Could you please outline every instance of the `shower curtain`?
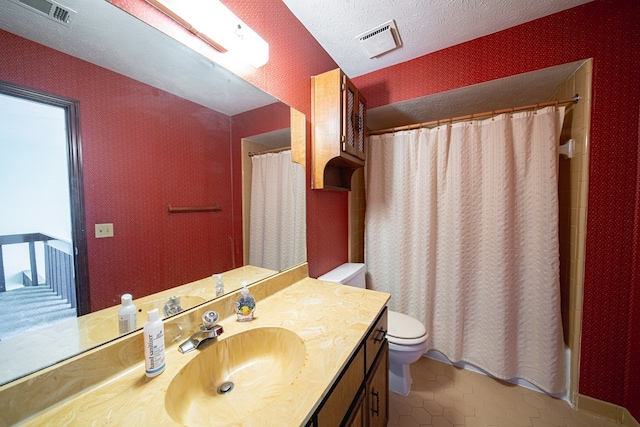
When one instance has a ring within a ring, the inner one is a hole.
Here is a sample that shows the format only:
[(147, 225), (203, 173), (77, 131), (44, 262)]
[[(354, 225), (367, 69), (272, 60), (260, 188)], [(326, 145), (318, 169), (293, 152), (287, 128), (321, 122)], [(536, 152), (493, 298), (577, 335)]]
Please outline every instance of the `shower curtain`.
[(429, 335), (429, 348), (440, 351), (451, 360), (471, 363), (500, 379), (523, 378), (550, 393), (559, 393), (565, 390), (564, 353), (560, 307), (558, 213), (558, 144), (565, 108), (550, 107), (545, 109), (497, 116), (487, 120), (462, 122), (438, 127), (369, 137), (366, 176), (365, 259), (368, 271), (368, 283), (371, 288), (392, 294), (390, 308), (411, 315), (424, 322)]
[(291, 150), (252, 156), (252, 166), (249, 263), (252, 265), (279, 271), (306, 261), (306, 216), (305, 193), (305, 173), (301, 166), (291, 161)]

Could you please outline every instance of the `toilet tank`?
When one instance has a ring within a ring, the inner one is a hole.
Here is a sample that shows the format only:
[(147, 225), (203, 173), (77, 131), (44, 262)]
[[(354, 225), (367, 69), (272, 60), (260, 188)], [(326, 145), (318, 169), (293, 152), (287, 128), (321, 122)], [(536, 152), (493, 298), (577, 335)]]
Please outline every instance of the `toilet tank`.
[(366, 266), (362, 263), (345, 263), (321, 276), (317, 279), (331, 282), (344, 284), (360, 288), (366, 288), (365, 280)]

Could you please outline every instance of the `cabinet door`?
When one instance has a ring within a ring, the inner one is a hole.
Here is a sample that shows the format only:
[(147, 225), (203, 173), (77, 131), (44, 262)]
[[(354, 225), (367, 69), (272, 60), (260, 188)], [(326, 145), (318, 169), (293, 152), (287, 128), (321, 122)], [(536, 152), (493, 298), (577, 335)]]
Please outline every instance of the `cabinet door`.
[(361, 346), (352, 360), (327, 398), (318, 411), (316, 421), (318, 427), (334, 427), (341, 424), (349, 412), (351, 405), (361, 388), (364, 381), (364, 348)]
[(388, 418), (388, 344), (386, 340), (368, 377), (366, 386), (367, 392), (366, 402), (367, 408), (367, 426), (372, 427), (383, 427), (387, 426)]
[(366, 423), (365, 410), (365, 392), (362, 388), (356, 399), (355, 404), (352, 409), (350, 413), (346, 418), (344, 424), (347, 427), (365, 427)]
[(363, 96), (358, 92), (357, 101), (357, 107), (356, 115), (357, 117), (355, 125), (356, 125), (356, 156), (362, 160), (366, 160), (366, 102)]
[(358, 157), (358, 146), (359, 134), (358, 130), (359, 122), (359, 110), (358, 93), (357, 89), (349, 79), (343, 74), (343, 115), (342, 138), (342, 151), (347, 153), (355, 157)]

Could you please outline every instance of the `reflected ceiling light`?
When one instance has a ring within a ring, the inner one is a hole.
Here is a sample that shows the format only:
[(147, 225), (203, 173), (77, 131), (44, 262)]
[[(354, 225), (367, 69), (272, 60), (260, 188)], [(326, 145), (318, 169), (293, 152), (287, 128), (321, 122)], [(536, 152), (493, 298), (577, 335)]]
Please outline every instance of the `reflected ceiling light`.
[(257, 68), (266, 64), (269, 58), (269, 44), (218, 0), (145, 0), (175, 20), (191, 32), (211, 45), (218, 51), (231, 56), (235, 56)]

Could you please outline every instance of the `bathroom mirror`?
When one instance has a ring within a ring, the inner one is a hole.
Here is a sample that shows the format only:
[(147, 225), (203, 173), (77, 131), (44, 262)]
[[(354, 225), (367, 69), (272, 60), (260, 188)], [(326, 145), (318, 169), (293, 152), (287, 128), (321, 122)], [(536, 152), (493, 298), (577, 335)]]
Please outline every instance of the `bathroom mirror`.
[[(0, 0), (0, 49), (4, 65), (0, 72), (1, 81), (79, 101), (79, 109), (91, 310), (106, 310), (119, 304), (120, 294), (132, 293), (135, 299), (167, 291), (212, 275), (240, 268), (244, 265), (241, 167), (242, 139), (273, 132), (288, 134), (290, 140), (301, 140), (304, 148), (304, 116), (211, 61), (104, 0), (66, 0), (62, 3), (74, 11), (68, 26), (60, 24), (21, 5), (19, 0)], [(118, 337), (117, 333), (101, 335), (101, 341), (85, 346), (72, 328), (58, 330), (51, 344), (60, 347), (63, 341), (70, 343), (63, 356), (53, 355), (48, 359), (39, 359), (36, 365), (18, 367), (0, 363), (5, 368), (0, 385)], [(113, 224), (114, 238), (94, 238), (94, 226), (100, 223)], [(169, 213), (170, 208), (221, 206), (221, 211)], [(39, 353), (48, 354), (44, 343), (40, 341)], [(214, 297), (216, 289), (212, 287), (205, 301)], [(255, 280), (263, 278), (268, 272), (260, 271)], [(204, 170), (208, 175), (207, 180), (197, 173)], [(194, 305), (204, 300), (192, 299)], [(2, 347), (0, 355), (9, 353)], [(297, 124), (291, 127), (291, 116)], [(9, 340), (0, 340), (1, 347)]]

